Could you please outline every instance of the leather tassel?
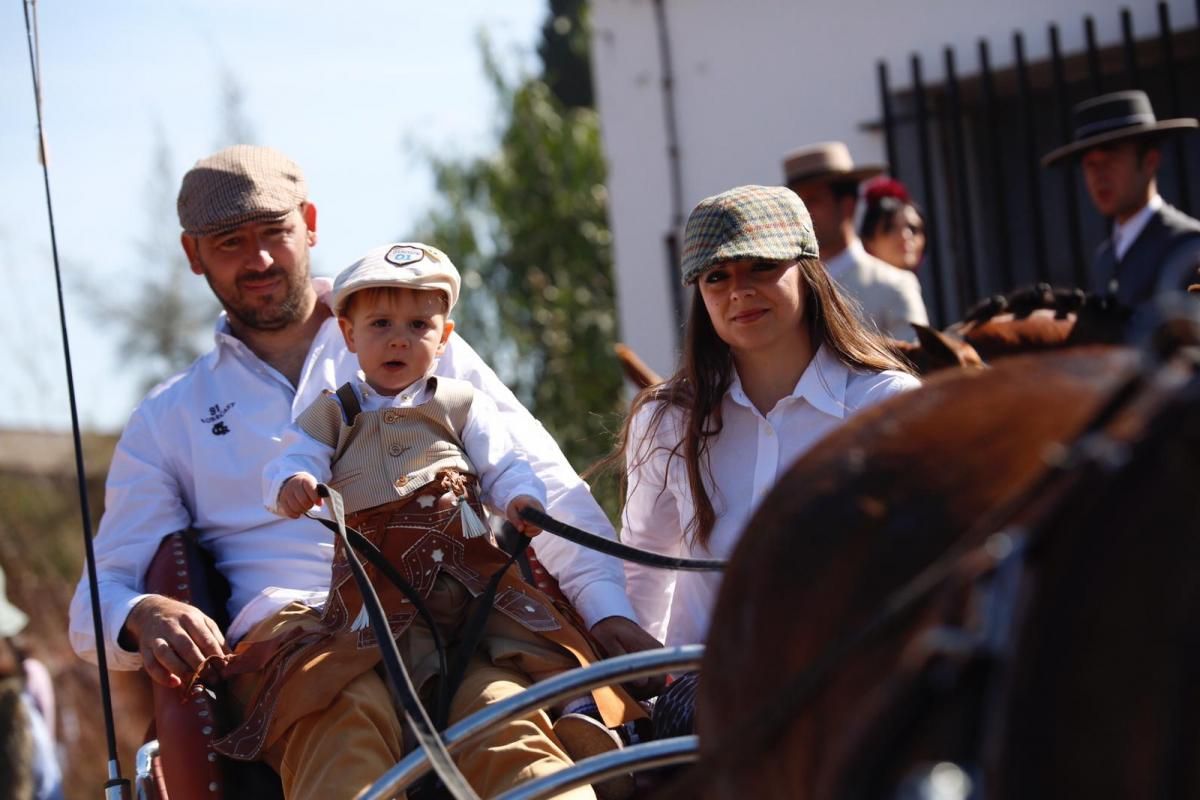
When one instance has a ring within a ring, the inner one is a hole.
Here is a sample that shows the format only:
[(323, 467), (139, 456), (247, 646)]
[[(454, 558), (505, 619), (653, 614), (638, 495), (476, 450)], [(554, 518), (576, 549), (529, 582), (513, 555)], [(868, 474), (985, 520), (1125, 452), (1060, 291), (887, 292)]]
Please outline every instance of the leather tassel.
[(365, 602), (351, 626), (350, 631), (356, 631), (365, 629), (370, 627), (370, 621)]
[(458, 505), (460, 516), (462, 533), (465, 538), (477, 538), (488, 534), (489, 530), (472, 507), (465, 493), (459, 497)]

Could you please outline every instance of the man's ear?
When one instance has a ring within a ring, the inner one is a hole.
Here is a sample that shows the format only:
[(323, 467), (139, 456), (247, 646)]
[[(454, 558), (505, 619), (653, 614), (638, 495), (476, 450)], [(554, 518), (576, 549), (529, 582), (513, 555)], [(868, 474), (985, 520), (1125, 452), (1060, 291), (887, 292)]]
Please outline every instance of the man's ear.
[(317, 208), (313, 202), (306, 202), (301, 207), (302, 213), (307, 229), (308, 244), (310, 247), (317, 244)]
[(183, 232), (180, 238), (181, 244), (188, 260), (193, 273), (199, 275), (203, 275), (203, 268), (199, 256), (199, 243), (198, 238)]
[(1141, 159), (1141, 165), (1152, 177), (1156, 174), (1161, 163), (1161, 151), (1159, 147), (1150, 147), (1144, 153)]
[(441, 355), (444, 353), (445, 347), (449, 339), (455, 328), (455, 324), (453, 320), (447, 319), (445, 322), (442, 337), (437, 350), (437, 355)]
[(345, 317), (338, 316), (337, 320), (348, 349), (352, 353), (357, 353), (354, 338), (354, 334), (353, 323)]

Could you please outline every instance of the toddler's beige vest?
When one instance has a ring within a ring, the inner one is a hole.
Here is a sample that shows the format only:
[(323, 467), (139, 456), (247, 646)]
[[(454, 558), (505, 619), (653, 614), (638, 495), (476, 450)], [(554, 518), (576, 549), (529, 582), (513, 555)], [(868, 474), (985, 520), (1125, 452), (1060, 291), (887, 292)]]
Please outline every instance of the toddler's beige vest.
[(432, 396), (420, 406), (363, 411), (348, 426), (342, 404), (334, 392), (324, 394), (300, 415), (296, 423), (310, 436), (333, 448), (331, 486), (342, 494), (347, 514), (407, 498), (432, 480), (439, 471), (450, 469), (478, 476), (462, 447), (461, 436), (474, 396), (472, 384), (456, 379), (429, 377), (427, 387)]

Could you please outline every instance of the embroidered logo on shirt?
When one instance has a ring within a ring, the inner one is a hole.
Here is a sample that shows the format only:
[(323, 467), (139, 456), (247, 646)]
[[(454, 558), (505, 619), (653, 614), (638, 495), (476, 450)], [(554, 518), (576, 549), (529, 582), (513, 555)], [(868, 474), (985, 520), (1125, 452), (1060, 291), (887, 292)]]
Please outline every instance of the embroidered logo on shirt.
[(230, 428), (223, 422), (217, 422), (212, 428), (212, 434), (219, 436), (230, 433)]
[(222, 406), (218, 404), (210, 406), (208, 410), (208, 416), (201, 419), (202, 424), (211, 424), (217, 422), (222, 419), (225, 415), (235, 404), (235, 402), (231, 402)]

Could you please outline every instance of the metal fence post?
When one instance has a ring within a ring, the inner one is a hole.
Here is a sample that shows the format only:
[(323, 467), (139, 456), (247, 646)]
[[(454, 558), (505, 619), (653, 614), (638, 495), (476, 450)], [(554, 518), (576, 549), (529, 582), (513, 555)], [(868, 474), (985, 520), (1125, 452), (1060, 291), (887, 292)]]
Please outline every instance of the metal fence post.
[(941, 327), (947, 324), (944, 285), (938, 235), (939, 229), (931, 165), (925, 88), (923, 82), (920, 55), (915, 53), (911, 57), (911, 64), (914, 98), (914, 109), (916, 117), (922, 182), (925, 199), (927, 245), (926, 252), (929, 257), (931, 273), (933, 280), (935, 326)]

